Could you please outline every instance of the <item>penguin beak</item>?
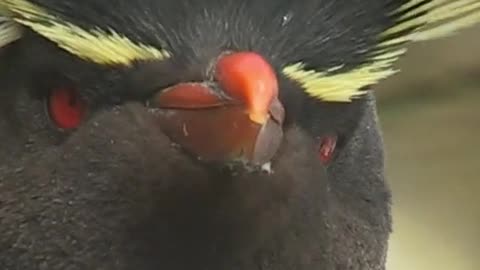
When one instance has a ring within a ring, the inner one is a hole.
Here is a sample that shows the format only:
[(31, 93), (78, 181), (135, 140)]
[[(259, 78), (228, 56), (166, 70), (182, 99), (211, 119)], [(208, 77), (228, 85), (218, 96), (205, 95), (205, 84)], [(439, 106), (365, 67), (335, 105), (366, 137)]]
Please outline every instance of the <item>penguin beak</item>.
[(160, 127), (172, 140), (202, 160), (227, 162), (232, 160), (241, 161), (255, 165), (263, 165), (271, 160), (280, 146), (283, 136), (284, 108), (278, 98), (278, 85), (276, 76), (271, 66), (260, 55), (250, 52), (238, 52), (221, 56), (217, 60), (214, 71), (214, 80), (205, 82), (181, 83), (159, 91), (153, 98), (153, 102), (159, 109), (157, 114)]

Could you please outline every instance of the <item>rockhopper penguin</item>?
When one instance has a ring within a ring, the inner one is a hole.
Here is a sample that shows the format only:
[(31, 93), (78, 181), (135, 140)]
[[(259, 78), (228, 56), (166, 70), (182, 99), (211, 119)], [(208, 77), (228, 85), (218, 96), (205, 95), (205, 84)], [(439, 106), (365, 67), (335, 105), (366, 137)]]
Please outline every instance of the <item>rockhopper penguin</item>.
[(147, 0), (0, 0), (0, 270), (95, 270), (275, 270), (384, 269), (389, 234), (391, 230), (390, 193), (384, 177), (383, 146), (371, 87), (396, 72), (395, 61), (405, 53), (408, 43), (442, 37), (480, 21), (480, 1), (474, 0)]

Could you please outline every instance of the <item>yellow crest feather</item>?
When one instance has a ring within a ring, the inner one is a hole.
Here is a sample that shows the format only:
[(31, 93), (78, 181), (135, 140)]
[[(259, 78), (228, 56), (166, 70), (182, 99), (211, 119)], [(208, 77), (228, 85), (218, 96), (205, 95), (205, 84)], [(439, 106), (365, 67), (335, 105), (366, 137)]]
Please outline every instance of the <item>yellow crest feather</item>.
[[(380, 43), (372, 51), (372, 55), (365, 64), (355, 69), (342, 73), (335, 73), (341, 66), (328, 69), (324, 71), (306, 70), (303, 63), (296, 63), (287, 66), (282, 70), (285, 75), (300, 84), (310, 96), (328, 102), (349, 102), (353, 99), (366, 93), (363, 88), (373, 85), (397, 72), (393, 67), (394, 63), (406, 52), (405, 43), (410, 42), (423, 41), (447, 36), (461, 29), (480, 23), (480, 0), (432, 0), (428, 2), (424, 0), (411, 0), (394, 13), (406, 12), (397, 18), (398, 23), (388, 29), (379, 37)], [(416, 30), (399, 35), (404, 31), (416, 26)]]
[(10, 14), (1, 3), (0, 6), (0, 48), (1, 48), (20, 38), (22, 34), (21, 27), (15, 23), (9, 18)]
[(162, 60), (170, 57), (169, 51), (155, 48), (147, 45), (135, 43), (126, 37), (121, 35), (110, 29), (106, 31), (98, 28), (90, 30), (86, 30), (67, 22), (61, 20), (50, 14), (45, 10), (38, 6), (33, 4), (26, 0), (3, 0), (3, 5), (5, 9), (12, 13), (12, 20), (22, 25), (29, 27), (34, 31), (52, 41), (65, 50), (83, 59), (91, 61), (100, 64), (117, 64), (130, 65), (133, 61), (148, 60)]
[(16, 24), (8, 19), (8, 18), (0, 16), (0, 48), (1, 48), (20, 38), (22, 34), (21, 32), (21, 28)]

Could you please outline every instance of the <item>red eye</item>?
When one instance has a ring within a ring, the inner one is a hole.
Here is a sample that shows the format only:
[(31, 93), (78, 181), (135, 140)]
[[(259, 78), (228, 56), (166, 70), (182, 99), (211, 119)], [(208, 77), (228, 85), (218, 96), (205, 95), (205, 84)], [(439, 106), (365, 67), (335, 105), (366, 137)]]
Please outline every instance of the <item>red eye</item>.
[(71, 129), (75, 128), (79, 126), (84, 116), (86, 109), (86, 104), (77, 91), (73, 89), (69, 88), (59, 88), (50, 92), (48, 103), (48, 109), (50, 116), (52, 120), (59, 128), (66, 129)]
[(319, 144), (318, 154), (320, 161), (324, 164), (328, 164), (332, 159), (335, 152), (335, 150), (337, 142), (337, 137), (335, 136), (325, 136), (320, 139)]

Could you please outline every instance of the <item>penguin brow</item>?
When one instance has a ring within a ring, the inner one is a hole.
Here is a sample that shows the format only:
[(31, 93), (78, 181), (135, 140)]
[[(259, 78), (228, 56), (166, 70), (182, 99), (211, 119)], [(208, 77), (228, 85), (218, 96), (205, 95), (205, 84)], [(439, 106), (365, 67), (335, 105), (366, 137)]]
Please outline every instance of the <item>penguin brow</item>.
[(480, 22), (480, 0), (410, 0), (389, 15), (394, 24), (377, 37), (378, 43), (370, 52), (366, 62), (352, 70), (342, 72), (343, 66), (335, 66), (322, 71), (307, 68), (306, 63), (298, 62), (285, 66), (282, 71), (285, 75), (302, 86), (308, 95), (327, 102), (349, 102), (365, 94), (367, 88), (398, 72), (392, 67), (398, 59), (405, 54), (407, 50), (406, 45), (411, 42), (416, 42), (435, 39), (450, 35), (461, 29), (472, 26)]
[(5, 45), (21, 37), (21, 26), (28, 27), (37, 33), (58, 45), (58, 46), (72, 54), (86, 60), (105, 65), (130, 65), (136, 61), (164, 60), (172, 56), (167, 50), (159, 48), (133, 41), (117, 32), (111, 29), (85, 29), (62, 19), (50, 13), (45, 9), (26, 0), (4, 0), (0, 5), (0, 17), (4, 22), (0, 27), (0, 46)]

